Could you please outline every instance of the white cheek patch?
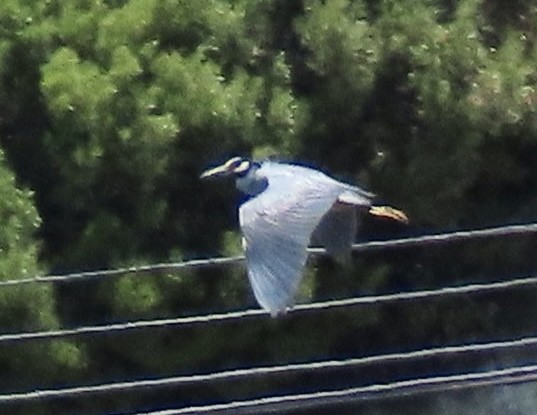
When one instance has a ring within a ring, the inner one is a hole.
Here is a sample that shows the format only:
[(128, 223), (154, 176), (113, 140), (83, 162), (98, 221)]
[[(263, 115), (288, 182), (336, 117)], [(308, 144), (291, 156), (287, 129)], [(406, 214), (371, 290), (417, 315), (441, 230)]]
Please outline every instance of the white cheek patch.
[(236, 173), (243, 173), (249, 170), (251, 165), (252, 164), (248, 161), (243, 161), (240, 165), (233, 170)]
[(225, 165), (227, 168), (231, 168), (231, 166), (239, 162), (242, 159), (239, 157), (233, 157), (225, 163)]

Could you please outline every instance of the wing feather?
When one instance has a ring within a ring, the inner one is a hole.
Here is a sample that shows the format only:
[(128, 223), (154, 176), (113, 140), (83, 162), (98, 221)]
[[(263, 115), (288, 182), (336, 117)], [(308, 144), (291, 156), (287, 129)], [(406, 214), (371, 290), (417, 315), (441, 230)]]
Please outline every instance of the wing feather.
[(322, 218), (315, 229), (312, 235), (312, 243), (321, 245), (326, 248), (328, 254), (338, 261), (343, 264), (349, 264), (351, 257), (351, 249), (357, 230), (356, 206), (349, 204), (336, 202), (333, 206)]
[(294, 295), (298, 287), (307, 258), (307, 248), (313, 231), (321, 219), (330, 209), (342, 191), (339, 183), (323, 175), (327, 180), (308, 181), (302, 175), (289, 177), (275, 175), (270, 177), (268, 188), (260, 194), (244, 203), (239, 210), (239, 218), (245, 242), (245, 251), (249, 278), (256, 298), (260, 305), (273, 315), (285, 312), (286, 308), (293, 304)]

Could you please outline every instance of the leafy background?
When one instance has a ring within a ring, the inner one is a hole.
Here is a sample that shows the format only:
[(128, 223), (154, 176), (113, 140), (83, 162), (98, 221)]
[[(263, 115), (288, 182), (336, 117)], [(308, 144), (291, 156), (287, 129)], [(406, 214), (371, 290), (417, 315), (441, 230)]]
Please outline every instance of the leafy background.
[[(239, 253), (236, 211), (239, 199), (231, 183), (200, 183), (198, 177), (203, 168), (237, 154), (298, 160), (333, 173), (336, 177), (361, 184), (407, 212), (412, 222), (407, 228), (364, 217), (361, 239), (382, 238), (531, 221), (537, 218), (537, 5), (529, 0), (112, 0), (2, 0), (0, 12), (0, 279)], [(313, 315), (292, 315), (278, 321), (264, 318), (230, 324), (10, 345), (0, 346), (0, 386), (2, 393), (62, 386), (215, 371), (230, 368), (349, 357), (459, 343), (518, 337), (536, 333), (535, 288), (476, 297), (331, 311)], [(241, 267), (163, 275), (133, 276), (105, 280), (5, 288), (0, 291), (0, 328), (5, 333), (219, 312), (256, 306)], [(476, 282), (531, 274), (536, 268), (534, 236), (356, 254), (350, 272), (324, 259), (312, 260), (299, 296), (300, 302)], [(294, 377), (43, 402), (13, 406), (10, 413), (33, 414), (131, 412), (231, 400), (267, 394), (300, 392), (468, 370), (469, 361), (463, 359), (318, 376)], [(362, 413), (536, 413), (534, 386), (485, 390), (359, 405)], [(480, 367), (500, 367), (507, 361), (533, 358), (529, 351), (523, 356), (504, 354), (484, 359)]]

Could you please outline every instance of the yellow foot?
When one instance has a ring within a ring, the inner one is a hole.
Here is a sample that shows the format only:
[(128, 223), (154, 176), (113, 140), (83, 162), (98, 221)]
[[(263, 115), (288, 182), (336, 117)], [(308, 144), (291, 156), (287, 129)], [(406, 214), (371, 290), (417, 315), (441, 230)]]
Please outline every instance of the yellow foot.
[(389, 218), (406, 224), (410, 221), (407, 216), (403, 211), (393, 208), (389, 206), (372, 206), (369, 210), (369, 214), (376, 216)]

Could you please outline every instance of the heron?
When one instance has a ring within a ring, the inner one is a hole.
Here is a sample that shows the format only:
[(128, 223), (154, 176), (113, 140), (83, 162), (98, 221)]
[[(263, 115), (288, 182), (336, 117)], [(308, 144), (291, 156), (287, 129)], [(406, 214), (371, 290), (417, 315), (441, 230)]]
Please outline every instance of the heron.
[(239, 222), (243, 238), (242, 243), (245, 253), (247, 273), (255, 297), (260, 306), (273, 317), (284, 314), (292, 307), (308, 256), (307, 248), (311, 244), (317, 244), (325, 248), (328, 254), (339, 262), (350, 261), (352, 247), (357, 229), (356, 210), (365, 210), (371, 215), (384, 217), (405, 223), (409, 220), (404, 212), (389, 206), (373, 205), (375, 195), (359, 187), (344, 183), (332, 178), (320, 171), (299, 165), (272, 161), (261, 162), (242, 157), (233, 157), (223, 164), (205, 171), (200, 175), (202, 179), (229, 176), (235, 177), (237, 189), (246, 195), (247, 199), (239, 208)]

